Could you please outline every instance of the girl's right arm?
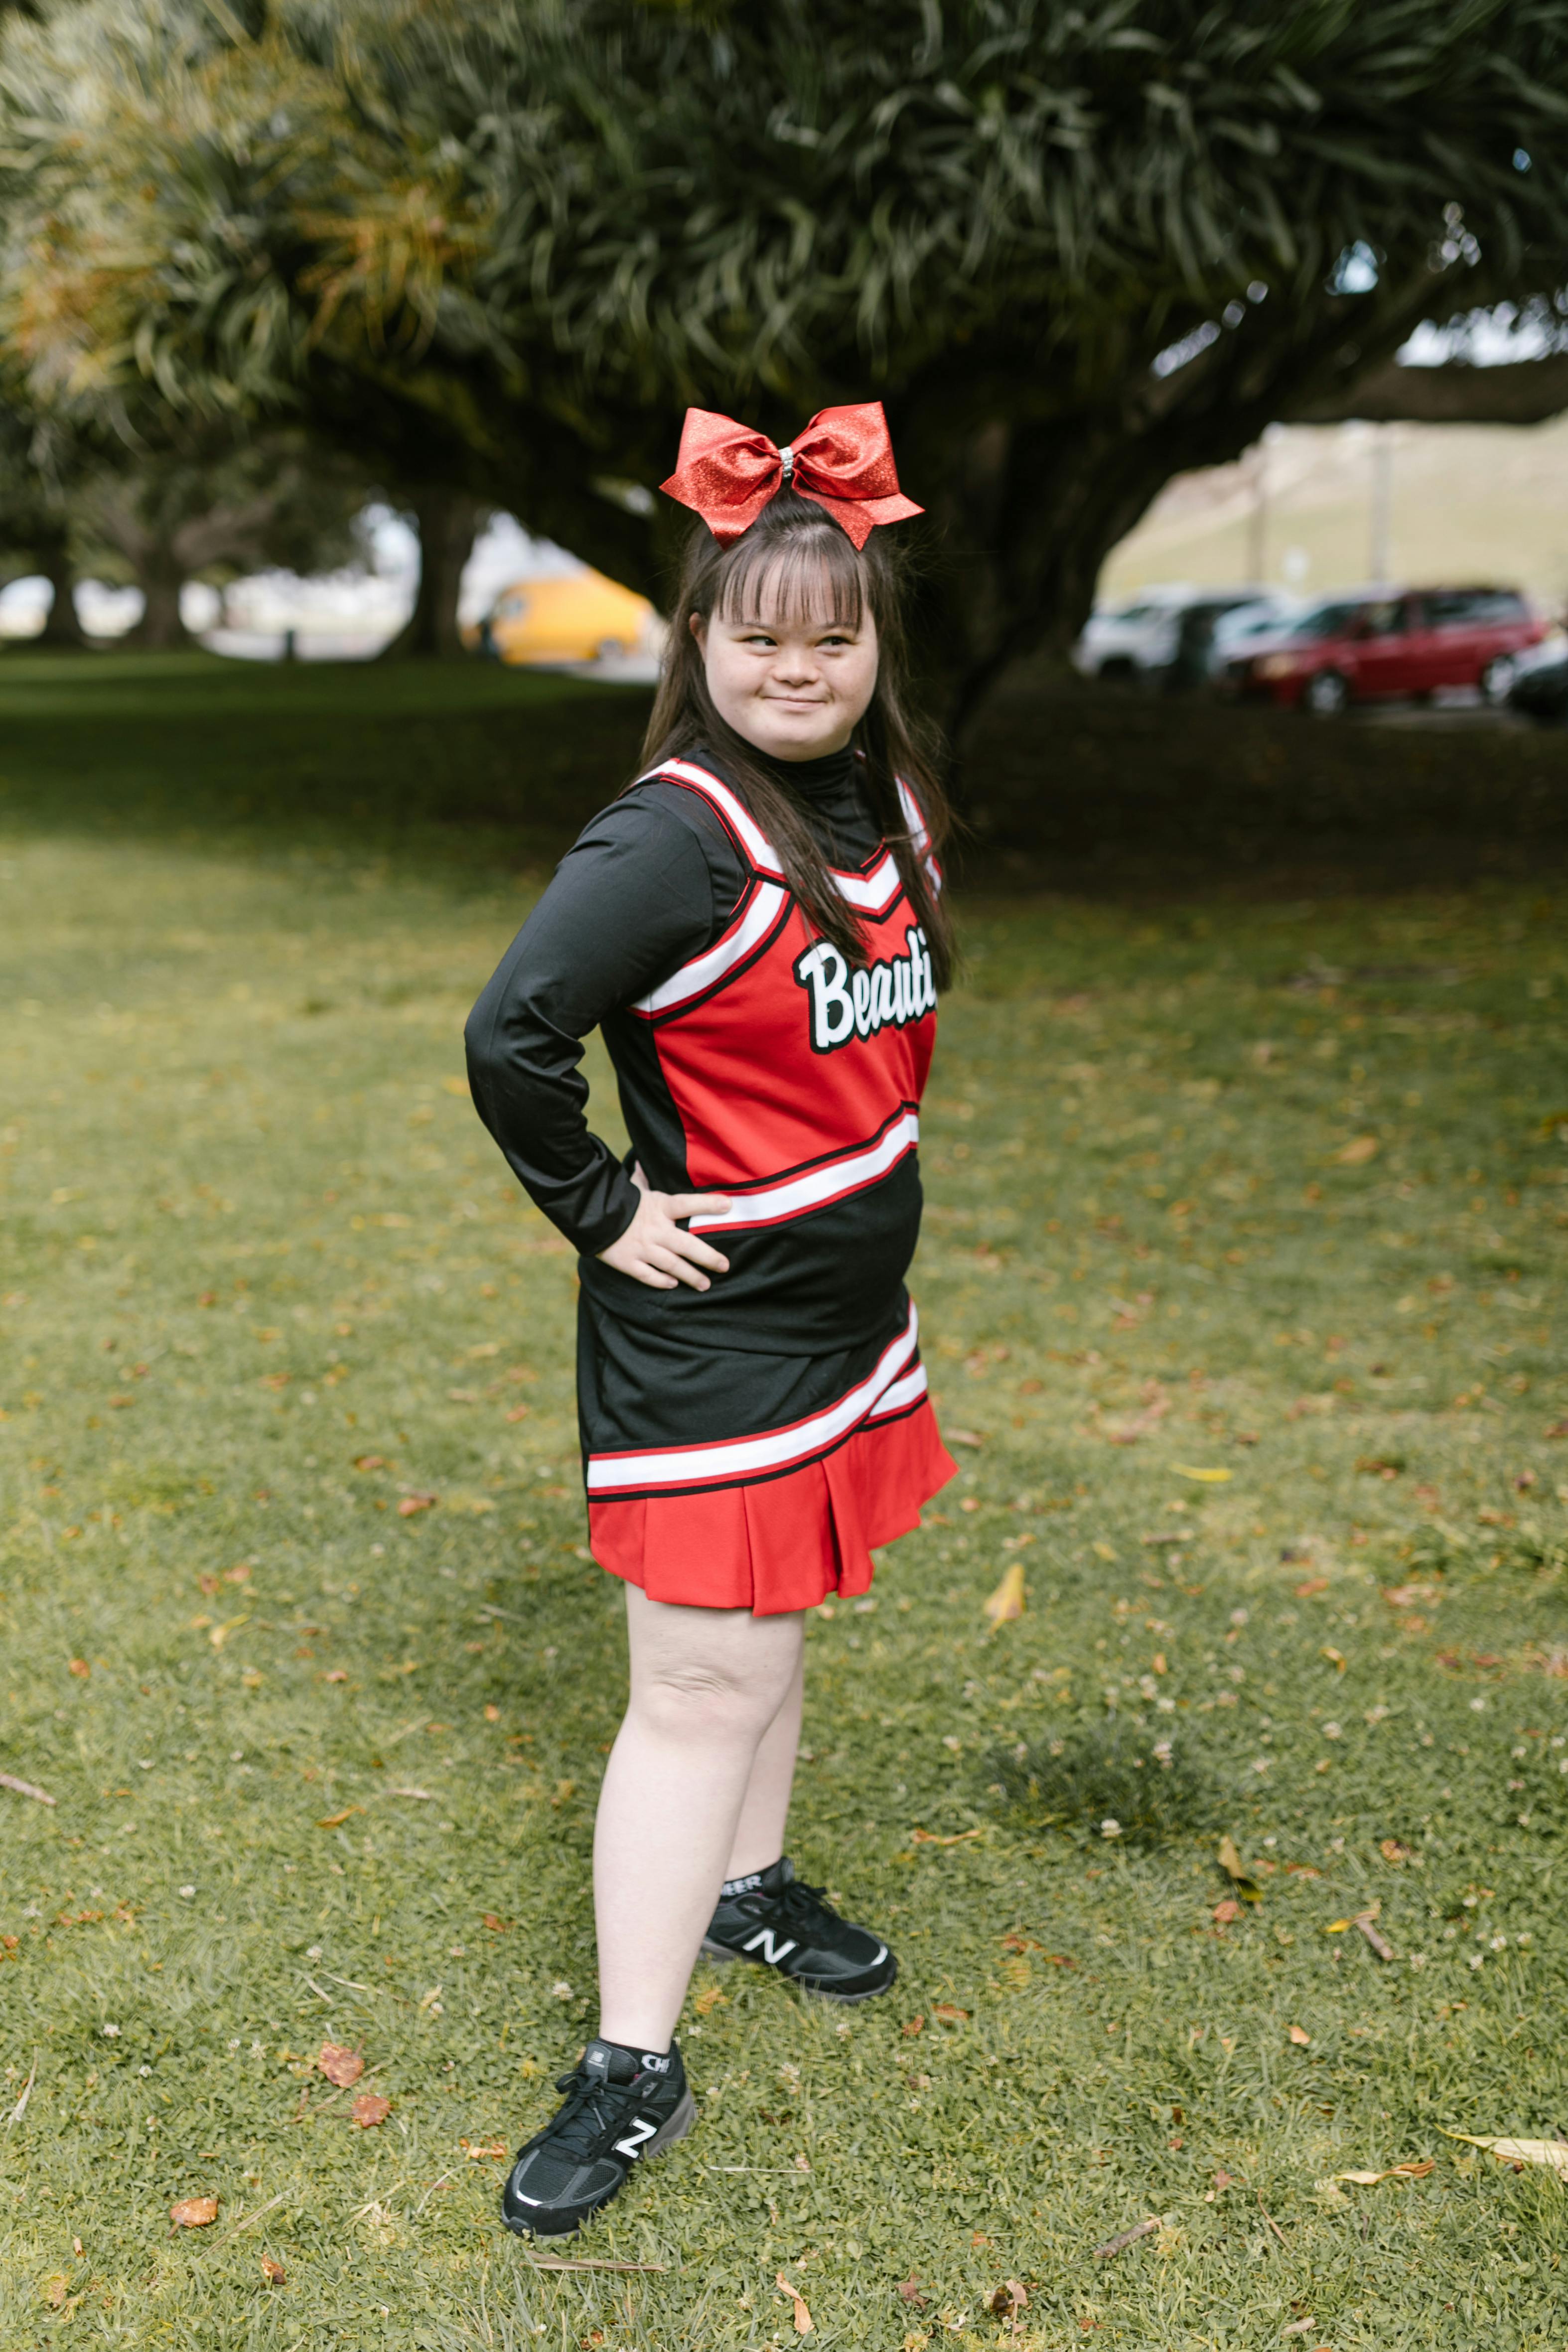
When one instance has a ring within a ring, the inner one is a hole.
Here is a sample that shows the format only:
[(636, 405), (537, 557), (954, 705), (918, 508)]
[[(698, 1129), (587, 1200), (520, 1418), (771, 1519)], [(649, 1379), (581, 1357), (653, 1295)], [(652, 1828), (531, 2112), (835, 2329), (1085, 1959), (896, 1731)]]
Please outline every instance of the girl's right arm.
[(632, 1001), (709, 943), (730, 908), (716, 910), (712, 863), (692, 829), (643, 794), (616, 802), (590, 824), (561, 866), (475, 1006), (465, 1031), (471, 1092), (479, 1114), (528, 1194), (581, 1253), (598, 1255), (650, 1287), (709, 1286), (703, 1268), (724, 1270), (726, 1260), (674, 1222), (710, 1206), (709, 1196), (657, 1194), (628, 1172), (586, 1123), (587, 1084), (581, 1071), (582, 1042), (605, 1015)]

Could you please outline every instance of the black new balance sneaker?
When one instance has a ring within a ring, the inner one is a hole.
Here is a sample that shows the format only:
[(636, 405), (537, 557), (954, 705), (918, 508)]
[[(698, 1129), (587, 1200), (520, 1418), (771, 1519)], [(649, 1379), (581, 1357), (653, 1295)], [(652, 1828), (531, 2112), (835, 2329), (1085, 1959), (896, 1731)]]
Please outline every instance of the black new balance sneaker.
[(898, 1960), (870, 1932), (844, 1921), (825, 1899), (824, 1890), (796, 1881), (787, 1857), (761, 1873), (726, 1883), (701, 1948), (704, 1956), (717, 1962), (746, 1958), (767, 1966), (814, 1993), (842, 2001), (859, 2001), (887, 1991), (896, 1979)]
[(501, 2215), (508, 2228), (520, 2234), (557, 2235), (572, 2232), (618, 2193), (637, 2160), (659, 2152), (685, 2135), (694, 2119), (695, 2107), (677, 2047), (663, 2058), (595, 2040), (588, 2045), (577, 2068), (559, 2079), (556, 2087), (569, 2095), (552, 2121), (520, 2149), (503, 2191)]

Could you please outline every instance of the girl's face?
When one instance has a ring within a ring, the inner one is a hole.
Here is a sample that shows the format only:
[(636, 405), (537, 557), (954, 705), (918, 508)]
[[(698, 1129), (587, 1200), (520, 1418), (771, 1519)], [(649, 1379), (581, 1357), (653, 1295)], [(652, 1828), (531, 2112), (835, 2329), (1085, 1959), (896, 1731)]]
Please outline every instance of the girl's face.
[(690, 625), (703, 654), (708, 688), (717, 711), (735, 732), (766, 754), (788, 761), (812, 759), (845, 749), (876, 688), (879, 657), (878, 640), (868, 600), (862, 600), (861, 617), (855, 625), (833, 618), (826, 595), (803, 616), (787, 617), (775, 607), (764, 577), (753, 598), (763, 609), (756, 614), (692, 616)]

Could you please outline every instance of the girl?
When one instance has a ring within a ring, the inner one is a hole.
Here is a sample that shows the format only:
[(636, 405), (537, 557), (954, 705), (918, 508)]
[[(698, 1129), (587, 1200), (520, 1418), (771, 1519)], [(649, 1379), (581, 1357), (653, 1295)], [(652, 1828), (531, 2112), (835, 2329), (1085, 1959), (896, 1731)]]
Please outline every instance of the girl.
[[(635, 2162), (682, 2136), (695, 2113), (673, 2034), (695, 1958), (746, 1958), (836, 2000), (868, 2000), (893, 1983), (894, 1955), (795, 1877), (783, 1847), (802, 1707), (803, 1612), (830, 1593), (867, 1591), (872, 1549), (919, 1525), (921, 1506), (954, 1471), (935, 1428), (904, 1277), (919, 1234), (918, 1112), (952, 948), (934, 856), (942, 801), (903, 712), (896, 572), (875, 526), (921, 511), (900, 495), (880, 404), (823, 412), (790, 450), (707, 412), (689, 411), (670, 494), (697, 509), (640, 776), (568, 854), (468, 1020), (467, 1041), (474, 1102), (526, 1191), (581, 1251), (577, 1379), (593, 1553), (626, 1587), (631, 1696), (598, 1802), (594, 1867), (601, 1998), (600, 2033), (559, 2085), (566, 2103), (520, 2152), (503, 2194), (503, 2219), (519, 2232), (569, 2232), (618, 2192)], [(585, 1127), (580, 1040), (602, 1027), (634, 1148), (623, 1164)]]

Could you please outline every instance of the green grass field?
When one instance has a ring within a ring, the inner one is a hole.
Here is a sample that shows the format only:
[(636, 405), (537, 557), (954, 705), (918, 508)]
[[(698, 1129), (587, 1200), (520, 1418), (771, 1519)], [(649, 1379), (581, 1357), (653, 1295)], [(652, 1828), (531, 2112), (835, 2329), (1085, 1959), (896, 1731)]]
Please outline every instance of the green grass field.
[[(0, 2347), (482, 2347), (726, 2352), (795, 2342), (795, 2286), (826, 2348), (1563, 2348), (1568, 2184), (1444, 2134), (1567, 2135), (1568, 1488), (1561, 1271), (1568, 1223), (1568, 895), (1558, 879), (1407, 897), (972, 900), (929, 1108), (926, 1235), (914, 1279), (936, 1388), (963, 1471), (859, 1605), (817, 1612), (794, 1853), (902, 1954), (895, 1995), (844, 2015), (751, 1978), (700, 1971), (682, 2035), (702, 2124), (551, 2270), (498, 2228), (501, 2153), (539, 2123), (592, 2020), (591, 1817), (623, 1690), (617, 1592), (585, 1554), (571, 1390), (572, 1256), (516, 1192), (466, 1099), (459, 1029), (536, 886), (507, 798), (628, 734), (606, 695), (484, 672), (336, 674), (8, 658), (0, 673), (0, 1769), (56, 1799), (0, 1793)], [(495, 793), (493, 824), (444, 823), (440, 794), (456, 774)], [(313, 2063), (324, 2041), (363, 2053), (360, 2084), (336, 2092)], [(983, 1603), (1019, 1565), (1026, 1613), (993, 1628)], [(1261, 1900), (1239, 1900), (1215, 1856), (1227, 1832)], [(170, 2205), (207, 2196), (216, 2221), (175, 2231)], [(350, 2119), (366, 2089), (392, 2103), (380, 2124)], [(1430, 2167), (1364, 2187), (1334, 2175)]]

